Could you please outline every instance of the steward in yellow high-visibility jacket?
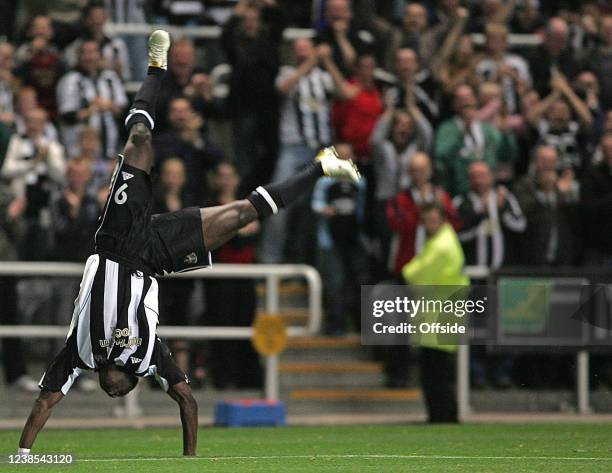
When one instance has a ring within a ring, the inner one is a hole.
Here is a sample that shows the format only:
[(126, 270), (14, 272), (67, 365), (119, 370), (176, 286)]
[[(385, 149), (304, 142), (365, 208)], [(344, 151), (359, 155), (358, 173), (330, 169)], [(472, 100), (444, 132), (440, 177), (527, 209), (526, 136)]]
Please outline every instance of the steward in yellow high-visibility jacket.
[[(402, 268), (403, 279), (412, 287), (413, 297), (442, 304), (449, 303), (466, 298), (469, 290), (469, 278), (463, 274), (464, 254), (457, 236), (451, 225), (446, 222), (443, 208), (437, 204), (426, 204), (421, 210), (421, 216), (428, 238), (421, 252)], [(457, 422), (457, 409), (454, 389), (455, 375), (455, 353), (457, 349), (457, 336), (437, 333), (424, 333), (420, 331), (411, 337), (411, 343), (420, 346), (421, 379), (426, 400), (430, 422)], [(463, 321), (452, 312), (427, 311), (416, 315), (412, 322), (420, 326), (422, 322), (430, 323), (455, 324)]]
[(420, 253), (403, 267), (402, 274), (405, 280), (411, 284), (426, 285), (445, 285), (464, 286), (469, 284), (469, 278), (463, 274), (464, 256), (463, 251), (456, 233), (449, 223), (443, 222), (436, 233), (428, 238)]
[[(443, 303), (467, 297), (469, 278), (463, 274), (464, 256), (459, 240), (452, 226), (448, 222), (443, 222), (435, 233), (428, 238), (421, 252), (403, 267), (402, 272), (403, 277), (408, 284), (412, 286), (414, 297), (436, 302)], [(451, 352), (456, 352), (455, 336), (430, 333), (424, 333), (412, 337), (412, 343), (432, 348), (436, 348)], [(428, 311), (417, 315), (414, 319), (413, 323), (427, 322), (432, 323), (451, 324), (463, 321), (453, 313), (441, 313)]]

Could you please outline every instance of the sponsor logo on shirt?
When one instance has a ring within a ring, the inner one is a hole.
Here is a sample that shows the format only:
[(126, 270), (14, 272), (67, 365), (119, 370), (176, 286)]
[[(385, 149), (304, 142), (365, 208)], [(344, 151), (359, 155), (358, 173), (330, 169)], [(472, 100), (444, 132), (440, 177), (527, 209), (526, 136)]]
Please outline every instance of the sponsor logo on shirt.
[(198, 258), (195, 252), (193, 252), (189, 254), (184, 258), (184, 263), (189, 265), (196, 264), (198, 260)]

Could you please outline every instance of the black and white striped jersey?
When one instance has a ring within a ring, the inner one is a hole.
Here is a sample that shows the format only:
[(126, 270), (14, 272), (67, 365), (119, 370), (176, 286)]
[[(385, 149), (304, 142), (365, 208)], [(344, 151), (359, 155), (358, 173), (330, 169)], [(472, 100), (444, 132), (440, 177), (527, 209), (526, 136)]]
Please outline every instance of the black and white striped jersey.
[(151, 178), (146, 172), (126, 164), (123, 156), (119, 156), (119, 160), (112, 178), (109, 194), (95, 237), (96, 253), (87, 260), (65, 347), (50, 364), (40, 382), (41, 389), (66, 394), (82, 370), (96, 370), (111, 363), (136, 376), (155, 376), (164, 389), (187, 378), (175, 364), (168, 349), (156, 335), (158, 320), (158, 285), (154, 275), (195, 269), (210, 266), (210, 254), (205, 247), (200, 210), (194, 207), (159, 215), (151, 215), (152, 199)]
[(147, 370), (153, 347), (155, 329), (158, 322), (157, 281), (153, 278), (99, 255), (93, 255), (88, 259), (74, 313), (68, 337), (75, 331), (79, 357), (90, 369), (109, 363), (124, 367), (135, 374), (140, 374)]
[(158, 285), (155, 279), (99, 255), (92, 255), (87, 260), (65, 347), (49, 366), (39, 382), (42, 389), (66, 394), (78, 376), (85, 370), (95, 370), (107, 364), (113, 364), (136, 376), (155, 376), (162, 387), (167, 390), (168, 386), (187, 380), (184, 374), (174, 363), (168, 350), (155, 334), (158, 321)]

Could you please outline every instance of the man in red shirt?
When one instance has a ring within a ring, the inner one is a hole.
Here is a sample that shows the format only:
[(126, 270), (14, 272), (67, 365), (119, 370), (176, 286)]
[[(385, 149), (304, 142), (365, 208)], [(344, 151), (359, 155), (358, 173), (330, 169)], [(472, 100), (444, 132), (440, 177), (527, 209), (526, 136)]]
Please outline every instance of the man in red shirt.
[(423, 205), (436, 202), (444, 208), (448, 220), (455, 229), (459, 228), (459, 223), (456, 210), (452, 204), (450, 196), (440, 187), (431, 183), (432, 170), (429, 155), (419, 152), (413, 156), (409, 165), (409, 172), (411, 179), (411, 184), (409, 189), (400, 192), (388, 202), (386, 212), (389, 225), (394, 234), (392, 240), (389, 261), (390, 270), (394, 274), (399, 275), (404, 265), (420, 252), (426, 240), (426, 232), (420, 220), (420, 211)]
[(358, 58), (355, 76), (349, 80), (350, 86), (346, 88), (346, 99), (335, 104), (332, 113), (332, 121), (336, 132), (336, 136), (339, 141), (346, 141), (352, 145), (357, 163), (369, 163), (370, 153), (369, 138), (379, 117), (383, 113), (384, 109), (381, 92), (375, 80), (374, 73), (376, 66), (376, 59), (370, 55), (365, 55)]

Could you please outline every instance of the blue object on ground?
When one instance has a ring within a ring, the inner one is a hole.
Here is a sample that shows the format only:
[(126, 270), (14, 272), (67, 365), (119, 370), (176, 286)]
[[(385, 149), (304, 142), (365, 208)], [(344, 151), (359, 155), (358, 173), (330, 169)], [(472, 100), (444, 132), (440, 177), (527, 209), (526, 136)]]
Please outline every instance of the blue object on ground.
[(283, 426), (286, 424), (285, 415), (285, 404), (281, 401), (269, 401), (257, 399), (246, 399), (244, 400), (227, 400), (218, 402), (215, 407), (215, 425), (220, 426), (238, 427), (243, 426)]

